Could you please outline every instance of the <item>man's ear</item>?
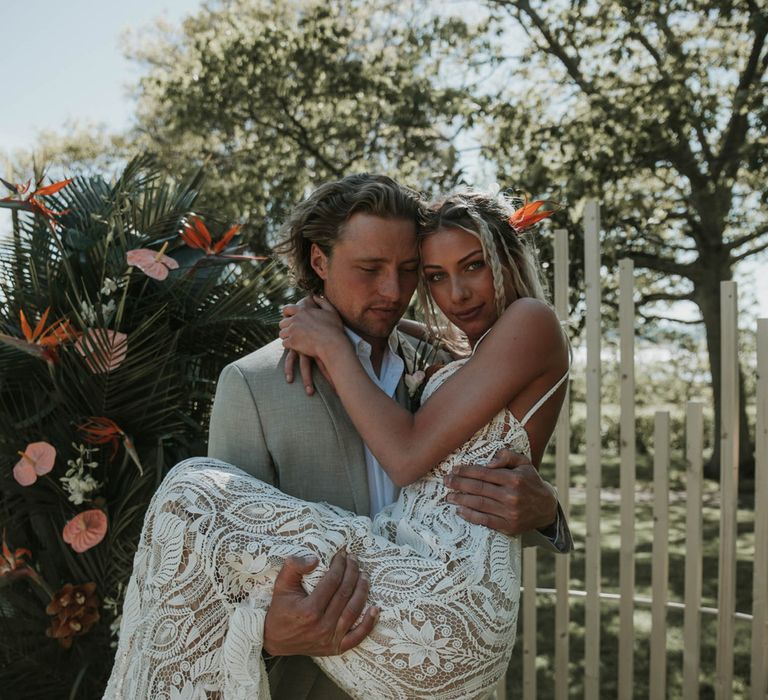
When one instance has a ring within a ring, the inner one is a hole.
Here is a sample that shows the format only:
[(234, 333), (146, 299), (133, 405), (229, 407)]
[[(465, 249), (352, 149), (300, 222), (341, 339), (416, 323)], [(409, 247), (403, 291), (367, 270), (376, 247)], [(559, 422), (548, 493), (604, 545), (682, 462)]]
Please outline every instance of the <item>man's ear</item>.
[(310, 263), (312, 268), (323, 281), (327, 281), (328, 269), (328, 256), (321, 250), (317, 244), (313, 243), (310, 250)]

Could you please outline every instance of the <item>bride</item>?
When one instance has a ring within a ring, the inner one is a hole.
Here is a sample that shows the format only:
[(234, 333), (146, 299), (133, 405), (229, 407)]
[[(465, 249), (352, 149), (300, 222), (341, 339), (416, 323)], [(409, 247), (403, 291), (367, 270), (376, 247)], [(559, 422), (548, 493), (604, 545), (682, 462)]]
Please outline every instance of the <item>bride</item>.
[(315, 555), (322, 564), (303, 581), (311, 591), (340, 547), (356, 557), (370, 581), (369, 604), (379, 610), (376, 628), (358, 645), (338, 656), (316, 657), (315, 662), (353, 698), (485, 698), (505, 671), (513, 647), (519, 602), (520, 540), (459, 518), (443, 479), (456, 464), (488, 462), (502, 446), (526, 454), (538, 465), (556, 421), (568, 371), (567, 342), (553, 310), (546, 304), (533, 259), (520, 235), (515, 213), (505, 199), (467, 191), (450, 197), (434, 207), (420, 244), (423, 280), (431, 298), (423, 297), (434, 318), (434, 304), (463, 335), (467, 353), (435, 372), (425, 384), (418, 413), (412, 414), (380, 391), (364, 373), (333, 307), (320, 297), (317, 308), (291, 307), (279, 331), (285, 347), (315, 358), (325, 369), (358, 432), (393, 481), (403, 487), (397, 500), (372, 520), (324, 503), (310, 503), (293, 498), (221, 461), (203, 458), (187, 459), (171, 471), (150, 503), (125, 602), (116, 660), (105, 698), (143, 698), (270, 697), (261, 651), (264, 622), (275, 577), (287, 555)]

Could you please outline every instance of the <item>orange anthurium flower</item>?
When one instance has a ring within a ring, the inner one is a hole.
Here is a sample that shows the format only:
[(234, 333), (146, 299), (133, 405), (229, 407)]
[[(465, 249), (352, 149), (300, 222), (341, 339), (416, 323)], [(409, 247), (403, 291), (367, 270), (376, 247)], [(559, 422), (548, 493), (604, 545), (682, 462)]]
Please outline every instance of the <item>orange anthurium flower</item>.
[(169, 270), (176, 269), (180, 266), (176, 260), (163, 254), (168, 246), (167, 241), (159, 252), (148, 249), (135, 249), (127, 252), (127, 261), (128, 265), (137, 267), (148, 276), (156, 280), (161, 281), (165, 280), (169, 274)]
[(516, 233), (520, 233), (530, 227), (542, 220), (552, 215), (559, 207), (555, 206), (555, 208), (537, 213), (538, 209), (547, 203), (545, 200), (537, 200), (537, 201), (526, 203), (521, 207), (513, 212), (509, 219), (509, 223), (511, 227)]
[(72, 178), (63, 180), (41, 188), (37, 182), (35, 191), (30, 192), (31, 186), (31, 179), (23, 184), (12, 184), (0, 178), (0, 181), (8, 187), (15, 195), (1, 199), (0, 201), (17, 201), (26, 204), (31, 211), (36, 211), (43, 215), (47, 219), (52, 220), (59, 216), (66, 213), (68, 210), (56, 212), (48, 208), (37, 198), (54, 194), (58, 192), (72, 182)]
[(76, 427), (88, 444), (111, 444), (113, 449), (110, 460), (114, 459), (118, 448), (118, 438), (121, 438), (126, 451), (138, 468), (141, 475), (143, 475), (143, 469), (132, 440), (115, 422), (107, 417), (87, 417), (86, 422)]
[(50, 362), (56, 362), (58, 358), (57, 347), (67, 341), (76, 339), (78, 335), (73, 329), (70, 323), (63, 318), (53, 323), (47, 328), (44, 327), (50, 310), (48, 306), (33, 331), (25, 316), (23, 310), (20, 310), (20, 325), (25, 340), (0, 333), (0, 341), (6, 344)]
[(56, 455), (56, 450), (54, 446), (44, 441), (29, 443), (24, 451), (19, 453), (21, 458), (14, 467), (13, 472), (14, 479), (22, 486), (28, 486), (34, 484), (38, 477), (46, 474), (50, 472), (54, 466)]
[(81, 335), (75, 345), (75, 349), (83, 356), (88, 367), (93, 373), (106, 373), (118, 368), (126, 358), (128, 347), (128, 336), (124, 333), (116, 331), (99, 329), (90, 329), (87, 334)]
[(95, 546), (102, 541), (107, 531), (107, 516), (102, 510), (95, 508), (79, 513), (66, 523), (62, 532), (63, 539), (78, 553), (82, 553)]

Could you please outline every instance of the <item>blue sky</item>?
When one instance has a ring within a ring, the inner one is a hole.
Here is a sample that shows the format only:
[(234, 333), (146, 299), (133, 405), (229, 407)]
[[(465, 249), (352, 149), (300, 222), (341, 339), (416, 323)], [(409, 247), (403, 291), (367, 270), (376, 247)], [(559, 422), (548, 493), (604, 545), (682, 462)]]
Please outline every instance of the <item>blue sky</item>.
[(125, 88), (138, 76), (138, 69), (122, 56), (121, 36), (125, 29), (139, 30), (161, 16), (174, 23), (201, 7), (201, 0), (133, 0), (126, 2), (111, 0), (70, 0), (66, 2), (51, 0), (0, 0), (0, 37), (3, 50), (3, 96), (0, 109), (0, 150), (11, 152), (17, 148), (28, 148), (34, 145), (36, 135), (40, 130), (57, 129), (67, 120), (90, 123), (103, 123), (117, 131), (130, 123), (133, 106)]

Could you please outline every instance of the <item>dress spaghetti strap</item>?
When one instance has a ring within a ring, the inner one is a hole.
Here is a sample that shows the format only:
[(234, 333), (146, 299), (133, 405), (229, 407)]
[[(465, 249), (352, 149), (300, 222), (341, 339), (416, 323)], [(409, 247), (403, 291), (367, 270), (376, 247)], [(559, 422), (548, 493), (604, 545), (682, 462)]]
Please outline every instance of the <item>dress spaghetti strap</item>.
[(556, 384), (547, 391), (534, 405), (526, 414), (520, 424), (524, 427), (529, 420), (557, 390), (567, 378), (569, 375), (571, 366), (573, 362), (573, 348), (566, 333), (566, 339), (568, 348), (569, 356), (568, 368), (562, 377), (558, 380)]
[(562, 377), (558, 380), (556, 384), (549, 389), (536, 403), (526, 414), (520, 422), (523, 427), (525, 426), (528, 421), (545, 402), (553, 395), (566, 379), (568, 377), (570, 370), (570, 366), (569, 368)]
[[(563, 376), (558, 380), (556, 384), (549, 389), (526, 414), (519, 424), (524, 427), (528, 421), (557, 390), (567, 378), (570, 372), (570, 366), (572, 362), (572, 356), (573, 352), (570, 342), (566, 336), (568, 342), (569, 358), (569, 366)], [(480, 343), (488, 334), (493, 329), (492, 325), (477, 341), (473, 347), (472, 354), (473, 356)]]
[(471, 355), (474, 355), (475, 352), (480, 343), (488, 334), (492, 329), (494, 327), (492, 326), (486, 330), (477, 341), (474, 346), (473, 346)]

